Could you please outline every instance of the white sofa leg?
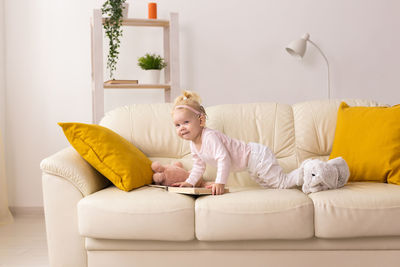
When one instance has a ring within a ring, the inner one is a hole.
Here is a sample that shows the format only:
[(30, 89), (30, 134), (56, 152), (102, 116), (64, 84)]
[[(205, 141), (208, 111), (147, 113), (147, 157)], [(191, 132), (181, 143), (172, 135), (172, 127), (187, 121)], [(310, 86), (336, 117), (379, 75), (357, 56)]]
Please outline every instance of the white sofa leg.
[(55, 267), (68, 267), (72, 266), (77, 267), (87, 267), (87, 255), (85, 247), (85, 239), (79, 235), (78, 227), (77, 208), (77, 204), (83, 197), (80, 191), (70, 182), (63, 178), (45, 173), (43, 173), (42, 180), (44, 202), (45, 220), (46, 224), (47, 240), (50, 266)]

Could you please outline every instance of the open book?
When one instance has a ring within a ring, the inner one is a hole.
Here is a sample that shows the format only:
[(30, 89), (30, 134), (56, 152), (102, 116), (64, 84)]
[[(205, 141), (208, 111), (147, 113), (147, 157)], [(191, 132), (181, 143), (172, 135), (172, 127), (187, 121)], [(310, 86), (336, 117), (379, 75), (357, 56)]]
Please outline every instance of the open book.
[[(153, 185), (147, 185), (153, 187), (162, 188), (170, 192), (183, 194), (196, 195), (210, 195), (212, 194), (212, 190), (208, 188), (200, 187), (176, 187), (159, 185), (155, 185), (151, 184)], [(229, 192), (229, 188), (225, 187), (224, 192), (224, 193), (228, 193)]]

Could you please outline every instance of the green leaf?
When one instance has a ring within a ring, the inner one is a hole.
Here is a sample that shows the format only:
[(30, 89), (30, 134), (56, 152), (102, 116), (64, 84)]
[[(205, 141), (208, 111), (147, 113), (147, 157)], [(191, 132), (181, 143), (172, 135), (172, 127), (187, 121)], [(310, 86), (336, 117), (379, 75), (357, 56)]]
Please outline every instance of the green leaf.
[(164, 61), (164, 59), (159, 55), (147, 53), (146, 52), (145, 56), (138, 58), (138, 66), (145, 70), (155, 69), (160, 70), (166, 67), (167, 65)]
[(123, 5), (127, 0), (108, 0), (103, 3), (102, 8), (102, 14), (108, 17), (105, 22), (103, 26), (106, 35), (109, 40), (109, 52), (107, 58), (107, 68), (110, 72), (110, 78), (113, 79), (113, 74), (116, 69), (116, 66), (119, 52), (117, 48), (120, 48), (120, 41), (119, 39), (122, 35), (122, 31), (121, 27), (122, 23), (122, 15), (124, 7)]

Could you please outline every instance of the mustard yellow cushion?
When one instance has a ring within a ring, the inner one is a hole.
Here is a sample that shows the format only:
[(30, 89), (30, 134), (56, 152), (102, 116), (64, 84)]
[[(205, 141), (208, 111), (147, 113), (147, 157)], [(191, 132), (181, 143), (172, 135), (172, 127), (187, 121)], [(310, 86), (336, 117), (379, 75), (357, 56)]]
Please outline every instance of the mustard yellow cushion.
[(386, 182), (394, 184), (400, 184), (400, 105), (389, 107), (350, 107), (343, 101), (338, 110), (336, 130), (330, 159), (341, 156), (347, 161), (350, 169), (350, 181), (365, 181)]
[(70, 143), (83, 158), (97, 170), (107, 178), (117, 187), (125, 191), (129, 191), (147, 184), (151, 184), (153, 172), (151, 168), (151, 162), (141, 151), (128, 141), (116, 133), (109, 129), (99, 125), (78, 123), (59, 123), (63, 130), (65, 135)]

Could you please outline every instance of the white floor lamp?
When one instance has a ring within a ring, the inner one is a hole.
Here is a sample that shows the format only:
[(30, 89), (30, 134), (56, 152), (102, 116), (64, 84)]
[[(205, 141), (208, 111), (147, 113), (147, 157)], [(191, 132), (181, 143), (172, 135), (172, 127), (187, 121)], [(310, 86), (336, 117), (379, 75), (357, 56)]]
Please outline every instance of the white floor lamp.
[(327, 65), (327, 69), (328, 89), (328, 99), (330, 99), (330, 78), (329, 63), (327, 58), (320, 48), (313, 42), (309, 39), (310, 35), (306, 32), (300, 39), (292, 41), (286, 48), (286, 51), (293, 56), (300, 58), (304, 56), (306, 49), (307, 45), (307, 41), (309, 42), (316, 47), (321, 54), (325, 60)]

